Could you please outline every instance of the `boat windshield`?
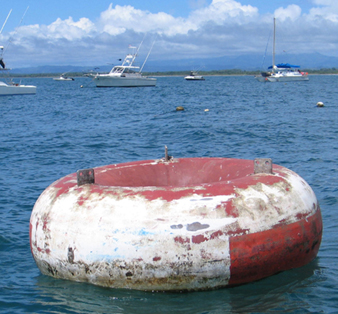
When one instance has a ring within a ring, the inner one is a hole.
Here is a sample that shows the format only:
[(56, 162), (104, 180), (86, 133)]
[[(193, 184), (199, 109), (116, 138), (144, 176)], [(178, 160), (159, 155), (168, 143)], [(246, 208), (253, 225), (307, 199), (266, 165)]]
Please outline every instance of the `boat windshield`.
[(128, 67), (120, 66), (116, 66), (112, 69), (111, 73), (118, 74), (127, 73), (131, 74), (135, 74), (138, 73), (137, 69), (140, 69), (137, 67)]
[(112, 69), (111, 73), (123, 73), (124, 69), (124, 67), (116, 66)]

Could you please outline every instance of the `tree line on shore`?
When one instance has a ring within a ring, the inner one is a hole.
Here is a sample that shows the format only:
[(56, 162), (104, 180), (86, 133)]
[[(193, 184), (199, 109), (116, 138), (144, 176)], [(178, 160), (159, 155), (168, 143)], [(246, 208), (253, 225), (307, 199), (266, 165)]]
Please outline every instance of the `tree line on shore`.
[[(228, 70), (221, 70), (201, 71), (197, 72), (201, 75), (206, 76), (238, 75), (259, 75), (261, 71), (253, 70), (230, 69)], [(61, 75), (61, 73), (42, 73), (20, 74), (6, 73), (2, 72), (4, 73), (0, 73), (0, 77), (56, 77)], [(165, 71), (161, 72), (143, 72), (144, 75), (149, 76), (185, 76), (190, 74), (190, 71)], [(308, 72), (310, 76), (312, 74), (338, 74), (338, 69), (333, 67), (334, 68), (312, 69), (305, 69), (301, 71)], [(78, 72), (68, 72), (67, 75), (69, 77), (75, 77), (88, 76), (88, 73)]]

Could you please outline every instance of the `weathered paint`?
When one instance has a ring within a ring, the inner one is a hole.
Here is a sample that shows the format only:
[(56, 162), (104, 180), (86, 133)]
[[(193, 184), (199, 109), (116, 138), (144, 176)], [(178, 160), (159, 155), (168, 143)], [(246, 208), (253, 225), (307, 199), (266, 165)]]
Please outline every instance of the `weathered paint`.
[(220, 158), (175, 159), (165, 162), (155, 160), (126, 163), (95, 168), (95, 183), (77, 186), (76, 174), (71, 174), (55, 182), (44, 191), (35, 204), (30, 221), (30, 237), (32, 253), (41, 272), (54, 277), (86, 282), (109, 287), (148, 290), (196, 290), (209, 289), (245, 283), (271, 275), (279, 271), (301, 266), (312, 260), (317, 254), (321, 240), (322, 224), (320, 209), (313, 191), (305, 181), (292, 171), (273, 164), (273, 174), (254, 174), (254, 161)]

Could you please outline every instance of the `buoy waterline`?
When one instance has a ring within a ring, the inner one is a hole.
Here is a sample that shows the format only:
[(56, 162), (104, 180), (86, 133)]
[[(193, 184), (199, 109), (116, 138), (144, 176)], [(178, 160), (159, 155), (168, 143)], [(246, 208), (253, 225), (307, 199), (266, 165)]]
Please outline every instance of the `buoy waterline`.
[(78, 171), (55, 182), (44, 191), (35, 204), (30, 221), (30, 243), (33, 256), (42, 273), (57, 278), (86, 282), (107, 287), (159, 291), (205, 290), (246, 283), (269, 276), (281, 271), (305, 265), (317, 256), (322, 234), (322, 221), (320, 208), (311, 187), (300, 177), (289, 169), (271, 163), (271, 159), (248, 160), (225, 158), (186, 158), (176, 159), (168, 155), (166, 150), (166, 157), (162, 159), (117, 164)]

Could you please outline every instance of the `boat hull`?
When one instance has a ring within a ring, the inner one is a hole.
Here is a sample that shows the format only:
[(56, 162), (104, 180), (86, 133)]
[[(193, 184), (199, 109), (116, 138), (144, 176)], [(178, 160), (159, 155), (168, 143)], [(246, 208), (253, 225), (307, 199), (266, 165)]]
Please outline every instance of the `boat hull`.
[(65, 78), (67, 79), (63, 78), (53, 78), (54, 81), (74, 81), (74, 79), (70, 78)]
[(184, 80), (193, 81), (198, 81), (205, 80), (205, 78), (201, 76), (194, 76), (196, 77), (192, 76), (188, 76), (184, 78), (186, 79)]
[(270, 82), (286, 82), (303, 81), (308, 81), (309, 79), (309, 77), (307, 76), (281, 76), (277, 77), (271, 76), (266, 79)]
[(17, 95), (32, 94), (36, 94), (36, 86), (26, 85), (0, 85), (0, 95)]
[(306, 75), (307, 76), (276, 76), (270, 75), (272, 76), (255, 76), (256, 79), (261, 82), (289, 82), (304, 81), (308, 81), (309, 79), (310, 78)]
[(158, 81), (154, 78), (142, 77), (135, 78), (131, 77), (116, 77), (100, 76), (94, 78), (94, 81), (97, 87), (141, 87), (156, 86), (156, 81)]
[(102, 286), (152, 291), (183, 291), (212, 289), (242, 284), (266, 277), (281, 271), (305, 265), (317, 256), (322, 234), (322, 221), (320, 209), (314, 193), (305, 181), (292, 171), (273, 164), (273, 173), (255, 173), (254, 161), (222, 158), (187, 158), (164, 162), (160, 160), (141, 161), (94, 168), (95, 183), (77, 185), (77, 174), (71, 174), (55, 182), (44, 191), (35, 204), (30, 221), (30, 243), (33, 256), (42, 273), (57, 278), (86, 282)]

